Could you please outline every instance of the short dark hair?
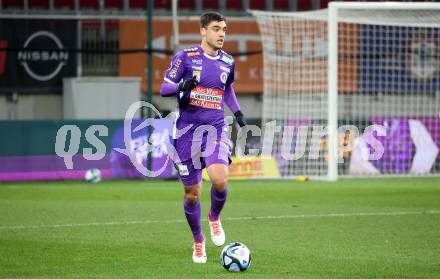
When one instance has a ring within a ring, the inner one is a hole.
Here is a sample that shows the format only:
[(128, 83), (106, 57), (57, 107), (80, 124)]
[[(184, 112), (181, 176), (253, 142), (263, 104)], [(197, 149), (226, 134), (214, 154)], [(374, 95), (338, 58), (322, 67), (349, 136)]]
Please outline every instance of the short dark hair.
[(225, 17), (221, 14), (216, 12), (208, 12), (203, 14), (202, 14), (200, 18), (200, 25), (202, 28), (206, 28), (212, 21), (220, 22), (222, 21), (226, 21)]

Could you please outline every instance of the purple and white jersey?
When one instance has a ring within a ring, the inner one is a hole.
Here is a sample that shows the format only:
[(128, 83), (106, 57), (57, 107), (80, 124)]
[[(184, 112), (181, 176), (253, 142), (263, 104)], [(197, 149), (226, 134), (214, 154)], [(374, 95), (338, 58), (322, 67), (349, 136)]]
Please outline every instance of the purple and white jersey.
[[(217, 128), (217, 130), (220, 134), (225, 125), (224, 118), (224, 106), (225, 98), (232, 98), (236, 101), (235, 94), (232, 89), (232, 84), (234, 81), (234, 72), (235, 64), (232, 56), (223, 51), (219, 51), (217, 56), (213, 57), (204, 52), (200, 46), (196, 46), (178, 52), (174, 57), (169, 68), (165, 74), (164, 81), (173, 84), (177, 84), (184, 80), (196, 77), (199, 82), (197, 86), (190, 91), (189, 103), (183, 110), (177, 111), (177, 118), (175, 123), (177, 130), (181, 130), (189, 125), (194, 125), (179, 139), (186, 139), (190, 140), (194, 131), (198, 126), (205, 125), (211, 125)], [(178, 93), (183, 95), (183, 91)]]

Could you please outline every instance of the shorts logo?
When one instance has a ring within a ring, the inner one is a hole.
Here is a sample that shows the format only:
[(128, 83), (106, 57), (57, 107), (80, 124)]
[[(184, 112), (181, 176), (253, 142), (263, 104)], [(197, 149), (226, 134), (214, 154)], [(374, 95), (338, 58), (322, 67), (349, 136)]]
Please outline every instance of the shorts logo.
[(175, 78), (177, 76), (177, 72), (179, 68), (182, 61), (181, 59), (178, 59), (172, 68), (173, 69), (169, 72), (168, 76), (172, 78)]
[(228, 74), (229, 73), (223, 72), (220, 74), (220, 79), (223, 84), (225, 84), (227, 80)]
[(184, 176), (190, 175), (189, 174), (189, 173), (188, 169), (186, 165), (180, 164), (178, 164), (180, 163), (176, 164), (177, 170), (178, 168), (179, 175)]

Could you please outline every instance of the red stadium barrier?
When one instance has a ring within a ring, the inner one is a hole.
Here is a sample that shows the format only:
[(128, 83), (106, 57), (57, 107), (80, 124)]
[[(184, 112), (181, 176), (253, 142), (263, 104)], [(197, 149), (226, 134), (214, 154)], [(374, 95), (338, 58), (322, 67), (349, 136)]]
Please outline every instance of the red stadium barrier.
[(49, 8), (49, 1), (47, 0), (28, 0), (29, 8), (41, 8), (45, 9)]
[(179, 4), (179, 8), (184, 9), (194, 9), (196, 8), (195, 1), (196, 0), (180, 0), (178, 6)]
[(207, 0), (203, 1), (203, 9), (210, 10), (218, 10), (219, 8), (219, 1), (215, 0)]
[(81, 8), (94, 9), (99, 9), (99, 0), (80, 0), (80, 6)]
[(145, 9), (146, 7), (146, 1), (142, 0), (129, 0), (129, 2), (130, 8), (137, 9)]
[[(2, 9), (19, 9), (24, 7), (24, 0), (2, 0)], [(114, 9), (123, 10), (124, 6), (124, 0), (104, 0), (104, 8), (109, 9)], [(289, 11), (289, 0), (272, 0), (273, 10), (280, 11)], [(92, 9), (99, 10), (99, 0), (80, 0), (80, 9)], [(49, 0), (28, 0), (29, 8), (49, 9)], [(220, 7), (220, 0), (202, 0), (202, 8), (205, 10), (218, 10)], [(302, 0), (300, 1), (296, 1), (296, 11), (307, 11), (313, 9), (312, 0)], [(243, 0), (226, 0), (226, 10), (243, 10)], [(54, 0), (54, 8), (63, 8), (74, 9), (74, 0)], [(170, 10), (172, 5), (171, 0), (154, 0), (154, 9)], [(194, 10), (196, 7), (196, 0), (179, 0), (178, 3), (179, 9)], [(249, 3), (249, 9), (266, 10), (266, 0), (251, 0)], [(129, 0), (129, 9), (146, 9), (146, 0)], [(319, 0), (319, 9), (327, 8), (330, 0)], [(428, 0), (414, 0), (411, 2), (433, 2)], [(394, 0), (397, 2), (403, 2), (403, 0)]]
[(74, 1), (72, 0), (54, 0), (54, 4), (55, 8), (65, 8), (74, 9)]
[(171, 9), (172, 3), (171, 5), (171, 0), (155, 0), (154, 3), (154, 7), (157, 9), (167, 9), (167, 10)]
[(328, 0), (321, 0), (320, 3), (320, 8), (323, 9), (327, 8), (328, 7), (328, 3), (331, 1)]
[(23, 0), (2, 0), (2, 7), (5, 8), (22, 8), (23, 6)]
[[(0, 75), (2, 75), (4, 73), (6, 61), (6, 51), (0, 51)], [(3, 40), (1, 41), (0, 42), (0, 48), (7, 48), (8, 46), (8, 41), (4, 40)]]
[(273, 9), (276, 10), (280, 10), (285, 11), (289, 10), (289, 1), (285, 0), (274, 0), (273, 3)]
[(261, 10), (265, 10), (266, 8), (266, 1), (264, 0), (252, 0), (254, 1), (249, 1), (249, 8), (252, 9)]
[(304, 0), (302, 1), (297, 1), (297, 11), (307, 11), (312, 9), (312, 4), (311, 0)]
[(242, 3), (242, 1), (231, 0), (227, 0), (226, 3), (226, 9), (237, 10), (241, 10), (243, 8)]
[(105, 8), (114, 9), (123, 9), (123, 0), (105, 0), (104, 2), (104, 6)]
[[(172, 5), (171, 2), (171, 0), (154, 0), (154, 8), (157, 9), (163, 9), (170, 10)], [(145, 9), (146, 7), (146, 1), (144, 0), (129, 0), (129, 5), (131, 9)], [(181, 2), (188, 2), (186, 1), (179, 1), (179, 8), (181, 4)]]

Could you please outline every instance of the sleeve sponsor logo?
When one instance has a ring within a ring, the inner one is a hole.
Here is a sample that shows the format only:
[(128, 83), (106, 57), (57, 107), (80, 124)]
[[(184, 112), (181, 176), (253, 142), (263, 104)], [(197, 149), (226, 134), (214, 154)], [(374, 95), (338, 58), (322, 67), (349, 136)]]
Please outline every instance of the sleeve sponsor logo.
[(233, 65), (233, 58), (230, 56), (224, 53), (223, 54), (221, 57), (221, 60), (226, 63), (231, 65), (232, 63)]
[(178, 59), (172, 68), (168, 75), (168, 76), (172, 78), (176, 78), (177, 74), (177, 72), (182, 62), (182, 60), (180, 59)]
[(221, 106), (223, 98), (223, 90), (218, 89), (214, 88), (210, 88), (199, 86), (197, 86), (191, 91), (189, 104), (195, 106), (211, 109), (221, 110), (222, 108)]

